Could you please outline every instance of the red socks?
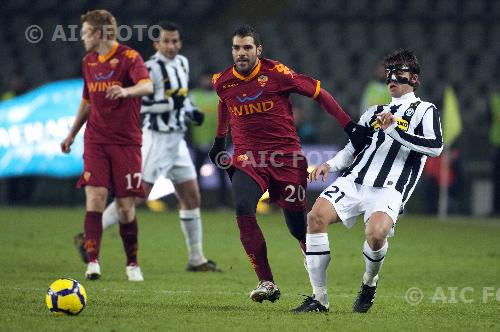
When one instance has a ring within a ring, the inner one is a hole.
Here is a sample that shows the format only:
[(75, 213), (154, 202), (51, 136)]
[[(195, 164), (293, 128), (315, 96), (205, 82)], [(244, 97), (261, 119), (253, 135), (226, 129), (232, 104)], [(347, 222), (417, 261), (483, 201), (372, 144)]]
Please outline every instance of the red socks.
[(103, 229), (102, 224), (102, 212), (86, 212), (85, 216), (84, 227), (84, 232), (85, 246), (90, 262), (98, 260)]
[(124, 247), (125, 252), (127, 257), (127, 266), (132, 265), (137, 265), (138, 235), (138, 229), (136, 217), (131, 223), (125, 224), (119, 223), (120, 235), (122, 239)]
[(272, 273), (267, 258), (267, 249), (265, 240), (257, 221), (255, 215), (248, 215), (246, 216), (237, 216), (237, 221), (240, 232), (240, 239), (250, 261), (259, 280), (265, 280), (274, 282)]

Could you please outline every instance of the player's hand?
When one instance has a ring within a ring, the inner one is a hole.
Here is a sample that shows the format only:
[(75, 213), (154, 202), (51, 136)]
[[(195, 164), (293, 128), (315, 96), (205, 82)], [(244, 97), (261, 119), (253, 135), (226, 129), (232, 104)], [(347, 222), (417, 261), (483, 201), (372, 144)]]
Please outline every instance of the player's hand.
[(225, 141), (225, 137), (216, 137), (214, 141), (213, 145), (208, 154), (210, 159), (214, 165), (218, 167), (223, 169), (227, 169), (227, 167), (229, 164), (228, 160), (229, 156), (226, 150)]
[(371, 144), (372, 136), (374, 132), (372, 128), (363, 126), (355, 123), (351, 121), (344, 128), (344, 130), (347, 134), (350, 140), (356, 151), (360, 151), (364, 149), (366, 145)]
[(71, 150), (71, 148), (70, 148), (74, 141), (74, 138), (70, 135), (69, 135), (61, 142), (60, 147), (61, 145), (61, 151), (64, 153), (69, 153)]
[(309, 175), (309, 181), (312, 182), (318, 180), (318, 179), (321, 175), (322, 178), (322, 181), (325, 182), (328, 177), (330, 171), (330, 167), (328, 164), (324, 163), (314, 169)]
[(203, 115), (205, 114), (197, 109), (195, 109), (188, 113), (186, 113), (189, 117), (192, 122), (195, 126), (199, 126), (203, 124), (205, 115)]
[(380, 113), (377, 117), (377, 122), (383, 130), (385, 130), (389, 127), (396, 122), (396, 120), (394, 116), (391, 112), (382, 112), (384, 113)]
[(129, 94), (127, 89), (117, 85), (114, 85), (107, 89), (105, 98), (112, 100), (115, 100), (119, 98), (127, 98)]

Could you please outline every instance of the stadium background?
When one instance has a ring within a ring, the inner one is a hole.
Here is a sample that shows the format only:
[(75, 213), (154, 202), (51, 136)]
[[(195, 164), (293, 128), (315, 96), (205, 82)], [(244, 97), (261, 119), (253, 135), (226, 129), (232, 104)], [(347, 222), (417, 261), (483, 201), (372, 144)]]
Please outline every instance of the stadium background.
[[(79, 25), (79, 15), (90, 9), (103, 8), (110, 10), (116, 17), (119, 25), (152, 25), (161, 20), (173, 20), (183, 27), (184, 45), (182, 52), (191, 61), (191, 79), (194, 85), (203, 74), (218, 72), (230, 65), (230, 36), (236, 26), (242, 23), (252, 23), (262, 35), (265, 56), (279, 60), (295, 70), (320, 79), (324, 88), (331, 92), (354, 118), (358, 117), (363, 88), (373, 78), (377, 62), (385, 53), (399, 47), (415, 48), (422, 65), (421, 86), (417, 94), (423, 99), (432, 101), (441, 109), (445, 86), (453, 87), (459, 102), (463, 131), (452, 147), (459, 158), (452, 164), (457, 177), (451, 195), (451, 213), (479, 214), (490, 213), (492, 195), (490, 178), (494, 171), (491, 160), (493, 149), (489, 142), (489, 96), (498, 89), (500, 54), (499, 32), (500, 2), (493, 0), (443, 0), (399, 1), (395, 0), (317, 1), (284, 0), (280, 1), (205, 1), (201, 0), (137, 1), (114, 0), (108, 1), (65, 1), (49, 0), (32, 3), (26, 0), (5, 0), (0, 11), (0, 53), (1, 93), (17, 93), (33, 89), (46, 83), (80, 76), (84, 50), (80, 41), (52, 41), (47, 37), (37, 44), (28, 43), (24, 32), (29, 25), (37, 24), (50, 37), (57, 25)], [(0, 205), (83, 204), (83, 192), (73, 189), (75, 179), (62, 179), (40, 176), (0, 178)], [(345, 138), (339, 127), (314, 103), (304, 98), (296, 98), (295, 103), (303, 111), (304, 119), (317, 133), (317, 143), (343, 145)], [(428, 199), (436, 200), (438, 196), (429, 196), (424, 180), (417, 188), (412, 205), (413, 212), (433, 212), (428, 209)], [(145, 59), (153, 53), (151, 42), (138, 40), (133, 37), (125, 43), (140, 51)], [(203, 191), (206, 206), (216, 206), (208, 192)]]

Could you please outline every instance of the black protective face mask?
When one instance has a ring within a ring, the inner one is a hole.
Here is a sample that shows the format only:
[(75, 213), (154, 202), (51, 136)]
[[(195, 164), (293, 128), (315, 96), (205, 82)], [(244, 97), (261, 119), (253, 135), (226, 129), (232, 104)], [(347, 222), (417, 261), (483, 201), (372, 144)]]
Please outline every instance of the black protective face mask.
[(402, 84), (407, 84), (415, 88), (416, 84), (411, 82), (408, 78), (398, 75), (397, 76), (397, 72), (406, 72), (413, 73), (413, 72), (408, 66), (404, 65), (391, 65), (385, 68), (386, 75), (386, 84), (389, 84), (390, 82), (394, 82)]

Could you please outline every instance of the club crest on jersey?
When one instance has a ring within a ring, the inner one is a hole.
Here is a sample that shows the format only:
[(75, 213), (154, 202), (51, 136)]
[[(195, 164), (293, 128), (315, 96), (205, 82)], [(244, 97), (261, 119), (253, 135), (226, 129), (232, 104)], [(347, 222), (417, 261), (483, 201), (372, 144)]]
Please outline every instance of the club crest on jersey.
[(405, 115), (408, 117), (410, 117), (415, 113), (415, 109), (414, 108), (410, 108), (405, 111)]
[(111, 59), (113, 60), (109, 60), (111, 61), (109, 62), (112, 68), (115, 68), (119, 62), (119, 59), (115, 58)]
[(268, 77), (266, 75), (263, 75), (259, 76), (257, 80), (259, 85), (262, 87), (265, 87), (266, 83), (267, 85)]

